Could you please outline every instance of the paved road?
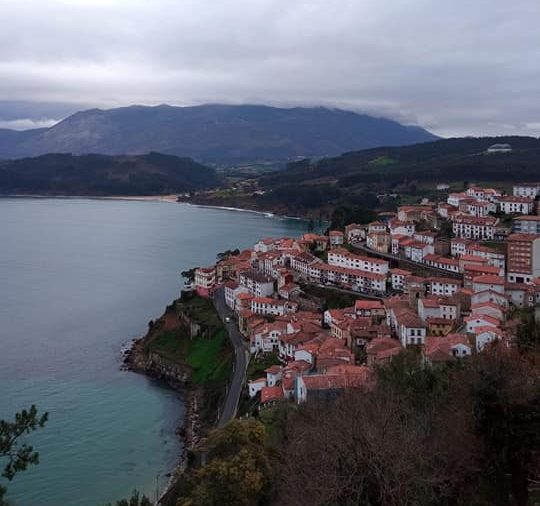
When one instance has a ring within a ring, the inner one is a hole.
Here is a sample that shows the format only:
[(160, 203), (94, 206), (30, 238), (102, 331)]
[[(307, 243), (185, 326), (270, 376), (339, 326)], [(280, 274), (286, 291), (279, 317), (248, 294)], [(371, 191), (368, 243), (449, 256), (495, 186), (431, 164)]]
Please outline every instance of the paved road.
[[(233, 318), (233, 311), (225, 304), (224, 288), (220, 287), (214, 294), (214, 304), (228, 332), (234, 350), (235, 358), (233, 377), (229, 386), (225, 402), (218, 423), (218, 428), (225, 426), (229, 421), (235, 417), (241, 392), (245, 381), (249, 355), (243, 337), (240, 333)], [(224, 321), (228, 316), (232, 320), (229, 322)]]

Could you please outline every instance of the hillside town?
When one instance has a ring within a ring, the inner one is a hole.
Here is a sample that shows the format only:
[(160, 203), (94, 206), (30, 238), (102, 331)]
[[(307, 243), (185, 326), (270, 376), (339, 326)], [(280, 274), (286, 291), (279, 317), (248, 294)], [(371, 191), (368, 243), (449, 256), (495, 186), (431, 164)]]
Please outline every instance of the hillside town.
[[(196, 269), (192, 283), (185, 285), (202, 297), (223, 296), (254, 360), (272, 354), (277, 360), (258, 378), (248, 378), (247, 389), (250, 397), (258, 399), (260, 408), (285, 400), (302, 403), (311, 398), (332, 397), (347, 388), (370, 388), (374, 381), (373, 366), (390, 361), (404, 349), (413, 348), (419, 352), (426, 367), (432, 367), (479, 353), (496, 340), (511, 348), (520, 322), (519, 311), (540, 304), (540, 183), (514, 185), (512, 196), (489, 188), (471, 186), (461, 193), (445, 193), (438, 203), (424, 199), (420, 204), (400, 206), (395, 213), (380, 213), (376, 221), (366, 224), (348, 224), (344, 230), (329, 230), (326, 235), (309, 232), (298, 238), (263, 238), (251, 248), (223, 258), (214, 265)], [(324, 298), (313, 296), (308, 288), (316, 286), (319, 290), (353, 295), (355, 300), (351, 307), (327, 308)]]

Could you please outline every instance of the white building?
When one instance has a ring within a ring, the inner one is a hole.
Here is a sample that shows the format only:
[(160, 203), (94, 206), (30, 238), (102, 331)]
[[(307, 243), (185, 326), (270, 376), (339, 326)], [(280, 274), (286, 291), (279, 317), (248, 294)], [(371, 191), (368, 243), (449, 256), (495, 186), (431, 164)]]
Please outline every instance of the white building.
[(453, 226), (453, 233), (458, 237), (472, 239), (488, 240), (494, 238), (495, 226), (497, 222), (496, 218), (488, 216), (484, 218), (464, 215), (454, 217)]
[(244, 287), (253, 295), (257, 297), (266, 297), (272, 295), (274, 291), (274, 282), (272, 278), (263, 273), (251, 270), (240, 273), (240, 285)]
[(513, 186), (513, 196), (525, 197), (535, 199), (540, 193), (540, 182), (535, 183), (524, 183), (518, 184)]
[(328, 264), (332, 266), (344, 267), (351, 269), (356, 269), (386, 275), (389, 269), (389, 265), (387, 261), (382, 260), (365, 256), (355, 255), (344, 249), (336, 249), (328, 253)]
[(520, 214), (527, 215), (533, 212), (534, 204), (534, 200), (530, 198), (525, 197), (513, 196), (508, 196), (506, 197), (502, 197), (498, 200), (501, 211), (506, 214)]

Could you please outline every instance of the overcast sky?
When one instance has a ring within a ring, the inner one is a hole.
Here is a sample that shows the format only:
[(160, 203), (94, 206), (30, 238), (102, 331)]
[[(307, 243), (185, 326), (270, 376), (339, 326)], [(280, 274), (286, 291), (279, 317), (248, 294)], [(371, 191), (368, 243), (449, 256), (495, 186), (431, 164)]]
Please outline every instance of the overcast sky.
[(0, 127), (26, 128), (50, 124), (81, 108), (143, 104), (255, 103), (285, 106), (300, 105), (327, 105), (388, 117), (409, 124), (419, 124), (440, 135), (522, 134), (540, 136), (540, 0), (318, 0), (0, 0), (2, 23), (0, 34)]

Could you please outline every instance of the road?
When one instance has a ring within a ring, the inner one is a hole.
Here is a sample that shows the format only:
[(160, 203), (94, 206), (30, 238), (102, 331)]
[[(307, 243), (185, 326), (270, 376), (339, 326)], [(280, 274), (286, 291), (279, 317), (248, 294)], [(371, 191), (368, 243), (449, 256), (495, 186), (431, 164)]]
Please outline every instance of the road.
[[(228, 422), (236, 416), (237, 409), (239, 400), (245, 380), (248, 362), (248, 353), (243, 336), (240, 333), (233, 317), (233, 311), (225, 304), (224, 288), (220, 287), (214, 294), (214, 304), (228, 332), (230, 340), (234, 350), (235, 358), (233, 377), (228, 389), (227, 394), (218, 423), (218, 428), (225, 426)], [(226, 317), (230, 318), (230, 322), (226, 322)]]

